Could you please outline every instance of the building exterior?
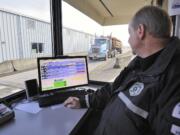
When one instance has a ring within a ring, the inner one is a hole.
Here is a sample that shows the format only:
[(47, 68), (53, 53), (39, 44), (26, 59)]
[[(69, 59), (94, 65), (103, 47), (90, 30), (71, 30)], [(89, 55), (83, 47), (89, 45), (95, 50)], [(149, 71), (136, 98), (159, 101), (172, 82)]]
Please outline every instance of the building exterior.
[[(7, 11), (1, 9), (0, 12), (0, 62), (7, 61), (5, 60), (20, 59), (31, 58), (47, 56), (52, 56), (52, 51), (51, 30), (51, 26), (49, 22), (46, 22), (41, 20), (15, 13)], [(93, 41), (94, 36), (87, 33), (82, 32), (67, 28), (63, 27), (63, 48), (64, 54), (83, 52), (87, 52), (90, 47), (91, 41)]]
[(91, 44), (93, 44), (95, 36), (88, 33), (82, 32), (75, 30), (63, 27), (63, 50), (64, 54), (78, 53), (82, 53), (83, 52), (87, 54), (89, 49), (90, 49)]

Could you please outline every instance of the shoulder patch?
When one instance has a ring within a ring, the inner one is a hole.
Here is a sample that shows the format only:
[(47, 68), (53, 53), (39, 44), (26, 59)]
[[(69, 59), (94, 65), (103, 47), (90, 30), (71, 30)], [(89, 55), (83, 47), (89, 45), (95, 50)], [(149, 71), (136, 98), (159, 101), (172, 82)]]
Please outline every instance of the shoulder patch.
[(173, 124), (171, 127), (171, 133), (175, 135), (180, 135), (180, 127), (178, 126)]
[(140, 94), (144, 88), (144, 84), (140, 82), (137, 82), (135, 83), (131, 86), (129, 90), (130, 96), (136, 96)]
[(180, 102), (176, 104), (173, 110), (172, 115), (175, 119), (176, 118), (180, 119)]

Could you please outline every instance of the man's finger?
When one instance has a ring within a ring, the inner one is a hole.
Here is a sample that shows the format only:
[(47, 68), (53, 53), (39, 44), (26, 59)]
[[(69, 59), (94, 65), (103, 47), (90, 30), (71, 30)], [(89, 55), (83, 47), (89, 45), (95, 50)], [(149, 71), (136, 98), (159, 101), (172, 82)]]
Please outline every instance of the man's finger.
[(68, 104), (72, 102), (73, 101), (72, 97), (70, 97), (64, 101), (64, 104)]

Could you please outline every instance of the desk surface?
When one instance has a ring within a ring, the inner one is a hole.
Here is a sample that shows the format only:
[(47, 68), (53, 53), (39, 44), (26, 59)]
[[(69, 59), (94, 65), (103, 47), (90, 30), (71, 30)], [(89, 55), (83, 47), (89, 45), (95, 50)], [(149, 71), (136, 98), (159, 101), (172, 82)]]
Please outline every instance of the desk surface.
[(75, 126), (79, 121), (83, 115), (84, 115), (87, 110), (88, 109), (70, 109), (62, 106), (55, 109), (53, 109), (50, 107), (42, 109), (41, 111), (36, 114), (33, 114), (25, 112), (18, 110), (15, 109), (15, 119), (9, 122), (4, 125), (0, 126), (1, 132), (0, 130), (0, 135), (68, 135)]

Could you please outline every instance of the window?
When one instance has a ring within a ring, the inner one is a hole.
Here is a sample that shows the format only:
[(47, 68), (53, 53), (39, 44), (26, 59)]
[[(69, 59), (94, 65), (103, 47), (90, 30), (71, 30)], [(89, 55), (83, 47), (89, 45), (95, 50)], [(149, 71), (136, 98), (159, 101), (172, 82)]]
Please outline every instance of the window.
[[(36, 57), (43, 57), (52, 56), (53, 49), (52, 45), (51, 36), (50, 7), (50, 0), (25, 0), (16, 0), (16, 2), (9, 0), (4, 1), (0, 1), (0, 8), (5, 10), (0, 10), (0, 38), (2, 42), (0, 45), (0, 97), (4, 97), (18, 92), (25, 88), (24, 81), (30, 79), (38, 78), (36, 64)], [(117, 51), (111, 52), (108, 48), (109, 44), (106, 45), (106, 43), (112, 43), (109, 38), (109, 34), (110, 35), (117, 37), (111, 29), (119, 31), (115, 33), (120, 33), (121, 37), (126, 35), (125, 40), (128, 40), (128, 35), (124, 33), (128, 33), (127, 26), (126, 24), (124, 28), (118, 27), (112, 28), (104, 27), (94, 21), (68, 4), (62, 1), (62, 10), (63, 38), (63, 51), (64, 55), (86, 55), (88, 58), (89, 74), (90, 80), (95, 80), (99, 81), (112, 82), (121, 71), (131, 57), (130, 53), (125, 55), (123, 59), (128, 60), (124, 64), (122, 59), (120, 59), (121, 69), (114, 69), (113, 67), (116, 62), (116, 57), (121, 58), (121, 54)], [(107, 42), (104, 42), (103, 45), (97, 46), (95, 40), (102, 36), (101, 35), (105, 36)], [(127, 46), (125, 50), (130, 50)], [(7, 64), (9, 66), (2, 67)], [(126, 41), (122, 43), (125, 45)], [(116, 53), (118, 55), (113, 55)], [(22, 72), (15, 72), (20, 71)]]
[(37, 71), (37, 57), (41, 57), (52, 56), (52, 48), (51, 33), (50, 10), (50, 0), (14, 0), (16, 1), (8, 0), (0, 0), (0, 41), (1, 39), (0, 46), (0, 98), (6, 97), (15, 94), (13, 93), (18, 93), (24, 89), (25, 89), (24, 81), (29, 80), (34, 78), (38, 78)]
[(43, 53), (44, 51), (44, 44), (42, 43), (32, 43), (32, 52), (35, 53)]
[[(63, 34), (63, 53), (66, 55), (86, 55), (88, 58), (89, 74), (90, 80), (102, 81), (107, 82), (113, 82), (116, 77), (127, 64), (130, 60), (132, 55), (131, 50), (128, 43), (128, 25), (102, 26), (90, 18), (67, 3), (62, 0), (62, 21), (63, 25), (66, 29)], [(113, 37), (122, 41), (122, 44), (113, 44), (118, 42), (113, 42)], [(89, 1), (83, 3), (86, 5), (81, 4), (82, 8), (87, 7)], [(118, 63), (121, 68), (112, 68)], [(123, 48), (123, 54), (120, 53)], [(96, 12), (94, 9), (94, 15)], [(68, 35), (67, 33), (68, 30)]]

